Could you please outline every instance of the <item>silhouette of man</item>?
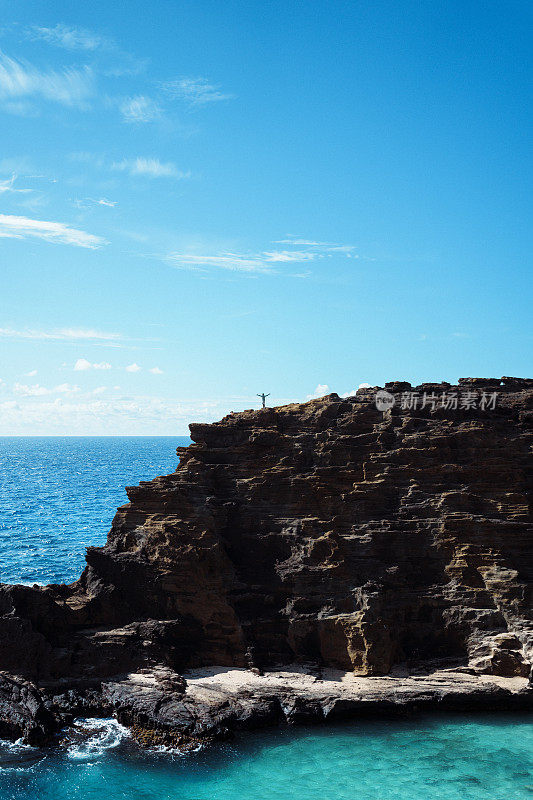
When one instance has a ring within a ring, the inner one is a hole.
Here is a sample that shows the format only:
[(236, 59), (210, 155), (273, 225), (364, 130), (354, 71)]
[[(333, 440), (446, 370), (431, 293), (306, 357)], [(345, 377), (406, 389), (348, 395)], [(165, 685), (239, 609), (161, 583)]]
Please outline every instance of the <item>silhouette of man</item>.
[(257, 396), (261, 397), (262, 401), (262, 407), (264, 408), (266, 407), (265, 403), (266, 397), (267, 397), (271, 394), (269, 393), (267, 394), (263, 393), (259, 394), (258, 392)]

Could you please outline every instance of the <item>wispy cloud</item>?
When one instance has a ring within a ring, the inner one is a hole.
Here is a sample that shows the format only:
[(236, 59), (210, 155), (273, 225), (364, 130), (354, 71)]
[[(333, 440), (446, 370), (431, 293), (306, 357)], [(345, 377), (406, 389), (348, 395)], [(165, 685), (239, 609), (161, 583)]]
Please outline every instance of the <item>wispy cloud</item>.
[(74, 328), (61, 328), (48, 331), (42, 330), (27, 329), (18, 330), (11, 328), (0, 328), (0, 338), (37, 340), (48, 341), (83, 341), (116, 342), (123, 338), (120, 334), (100, 331), (94, 329)]
[(234, 253), (224, 253), (213, 255), (203, 255), (191, 253), (181, 253), (175, 252), (170, 254), (166, 257), (166, 261), (176, 268), (206, 271), (210, 268), (214, 268), (239, 272), (260, 273), (270, 273), (274, 271), (268, 260), (260, 256), (253, 256)]
[(108, 370), (112, 368), (111, 364), (107, 362), (101, 362), (93, 363), (84, 358), (80, 358), (75, 362), (74, 367), (75, 371), (100, 370)]
[(268, 261), (275, 262), (286, 262), (284, 263), (296, 262), (300, 263), (306, 261), (310, 261), (314, 260), (318, 257), (317, 253), (310, 250), (306, 251), (299, 250), (291, 251), (284, 250), (282, 251), (266, 251), (263, 255)]
[(62, 223), (50, 221), (31, 219), (26, 217), (0, 214), (0, 238), (14, 238), (21, 239), (29, 237), (39, 238), (50, 242), (66, 244), (91, 249), (95, 249), (108, 243), (105, 239), (78, 229), (72, 228)]
[(26, 38), (42, 41), (50, 45), (72, 52), (82, 52), (98, 58), (100, 63), (99, 69), (101, 73), (107, 76), (117, 77), (137, 75), (145, 69), (148, 62), (144, 59), (139, 59), (126, 52), (111, 37), (80, 27), (59, 23), (51, 27), (34, 25), (25, 30)]
[[(179, 180), (191, 178), (191, 172), (180, 170), (175, 163), (162, 161), (155, 157), (139, 157), (110, 162), (103, 154), (87, 152), (75, 152), (68, 155), (70, 161), (92, 165), (98, 169), (124, 172), (134, 176), (139, 176), (151, 178), (171, 178)], [(96, 199), (88, 197), (74, 202), (79, 203), (96, 203), (100, 205), (115, 205), (116, 203), (105, 198)]]
[(135, 373), (141, 371), (141, 367), (136, 363), (133, 363), (129, 365), (124, 369), (128, 372), (133, 373)]
[(95, 198), (87, 197), (82, 199), (77, 199), (73, 201), (77, 208), (87, 208), (94, 205), (106, 207), (114, 207), (117, 205), (117, 201), (112, 201), (106, 198)]
[(11, 178), (8, 179), (0, 180), (0, 194), (9, 192), (16, 193), (29, 193), (33, 190), (29, 188), (18, 188), (14, 185), (17, 178), (16, 174), (12, 174)]
[(50, 44), (69, 50), (93, 51), (103, 47), (108, 47), (112, 45), (111, 41), (107, 38), (83, 28), (70, 26), (60, 23), (52, 27), (36, 26), (31, 26), (27, 31), (27, 35), (31, 38), (37, 40), (42, 40)]
[(161, 118), (162, 114), (161, 109), (157, 103), (149, 97), (143, 95), (139, 95), (134, 97), (124, 99), (119, 105), (119, 109), (125, 121), (129, 123), (147, 123)]
[[(211, 269), (220, 269), (246, 273), (269, 274), (279, 273), (282, 266), (288, 264), (302, 264), (316, 261), (337, 255), (349, 258), (354, 257), (353, 247), (349, 245), (339, 245), (327, 243), (318, 243), (305, 240), (298, 240), (286, 239), (274, 244), (298, 245), (298, 249), (268, 250), (258, 253), (240, 253), (223, 251), (215, 254), (204, 254), (193, 252), (172, 252), (166, 256), (165, 260), (174, 267), (202, 271), (207, 271)], [(310, 273), (306, 272), (292, 275), (292, 277), (308, 277)]]
[(159, 177), (166, 177), (178, 179), (185, 179), (190, 177), (190, 172), (184, 172), (178, 169), (174, 163), (170, 162), (162, 162), (155, 158), (145, 158), (139, 157), (132, 160), (124, 160), (120, 162), (116, 162), (112, 164), (112, 169), (120, 171), (125, 171), (134, 176)]
[(104, 168), (106, 165), (106, 161), (104, 155), (85, 151), (78, 151), (67, 154), (67, 159), (72, 162), (77, 163), (88, 164), (100, 169)]
[(189, 105), (196, 106), (205, 105), (209, 103), (224, 101), (235, 98), (233, 94), (222, 92), (219, 86), (210, 83), (208, 79), (200, 77), (182, 77), (171, 81), (165, 82), (162, 87), (164, 91), (173, 96), (185, 100)]
[(324, 242), (295, 237), (288, 237), (273, 243), (278, 244), (283, 244), (310, 248), (312, 252), (319, 254), (332, 254), (337, 253), (344, 254), (348, 257), (359, 258), (355, 252), (356, 248), (352, 245), (347, 245), (330, 242)]
[(0, 52), (0, 97), (3, 101), (27, 97), (36, 97), (68, 106), (83, 106), (94, 93), (94, 83), (93, 74), (90, 68), (86, 66), (81, 68), (67, 68), (61, 71), (49, 70), (40, 70), (29, 63), (16, 60)]
[(157, 366), (154, 367), (149, 369), (149, 372), (153, 374), (159, 375), (163, 374), (164, 371)]

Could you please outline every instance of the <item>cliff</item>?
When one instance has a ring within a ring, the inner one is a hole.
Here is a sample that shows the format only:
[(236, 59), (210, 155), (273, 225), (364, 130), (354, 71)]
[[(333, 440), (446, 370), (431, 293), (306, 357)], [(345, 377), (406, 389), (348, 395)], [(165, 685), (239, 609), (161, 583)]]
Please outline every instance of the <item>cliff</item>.
[[(87, 567), (76, 584), (42, 587), (0, 585), (0, 732), (39, 741), (79, 713), (117, 712), (123, 721), (155, 731), (199, 735), (261, 720), (327, 717), (333, 708), (356, 712), (361, 703), (416, 704), (428, 699), (468, 707), (474, 703), (530, 708), (532, 688), (527, 688), (533, 654), (532, 590), (532, 508), (533, 379), (461, 379), (458, 385), (390, 383), (387, 411), (375, 408), (376, 387), (343, 399), (334, 394), (305, 403), (232, 414), (212, 425), (191, 424), (192, 446), (177, 449), (181, 461), (175, 473), (126, 489), (130, 502), (117, 511), (105, 547), (87, 550)], [(275, 691), (271, 680), (280, 666), (294, 665)], [(353, 676), (347, 680), (329, 686), (335, 671)], [(231, 686), (221, 678), (233, 674)]]

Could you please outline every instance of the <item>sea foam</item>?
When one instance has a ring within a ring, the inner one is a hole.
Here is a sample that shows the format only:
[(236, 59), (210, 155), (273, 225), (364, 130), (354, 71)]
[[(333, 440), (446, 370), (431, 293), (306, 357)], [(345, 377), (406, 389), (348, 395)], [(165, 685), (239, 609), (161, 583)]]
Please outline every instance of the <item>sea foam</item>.
[(75, 720), (72, 726), (68, 729), (67, 752), (68, 758), (75, 760), (89, 760), (101, 756), (105, 751), (115, 748), (126, 738), (130, 736), (128, 729), (123, 726), (114, 719), (110, 718), (80, 718)]

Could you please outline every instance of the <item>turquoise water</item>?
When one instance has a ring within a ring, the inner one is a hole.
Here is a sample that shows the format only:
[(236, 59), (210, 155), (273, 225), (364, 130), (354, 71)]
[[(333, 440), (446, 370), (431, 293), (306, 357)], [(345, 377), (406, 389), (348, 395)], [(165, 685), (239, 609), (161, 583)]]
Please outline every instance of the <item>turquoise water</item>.
[(483, 717), (470, 720), (464, 717), (422, 718), (411, 721), (370, 721), (334, 727), (272, 730), (186, 756), (140, 752), (128, 739), (110, 734), (101, 748), (73, 746), (70, 751), (55, 749), (46, 754), (4, 750), (0, 781), (0, 800), (61, 800), (71, 798), (123, 800), (520, 800), (533, 797), (533, 724), (520, 717)]
[[(533, 797), (533, 724), (524, 717), (425, 717), (407, 721), (368, 721), (333, 727), (262, 731), (191, 755), (141, 752), (118, 724), (112, 720), (82, 722), (76, 737), (69, 733), (68, 744), (40, 750), (0, 742), (0, 800), (55, 800), (105, 797), (109, 800), (389, 800), (519, 800)], [(84, 438), (0, 439), (0, 573), (2, 581), (45, 582), (77, 579), (83, 567), (85, 546), (104, 543), (116, 507), (128, 501), (123, 487), (176, 469), (175, 446), (188, 443), (188, 438)]]
[(70, 582), (78, 578), (84, 566), (85, 548), (89, 545), (104, 545), (117, 506), (129, 502), (123, 487), (175, 471), (177, 464), (176, 447), (191, 442), (184, 437), (0, 437), (0, 582), (31, 583)]

